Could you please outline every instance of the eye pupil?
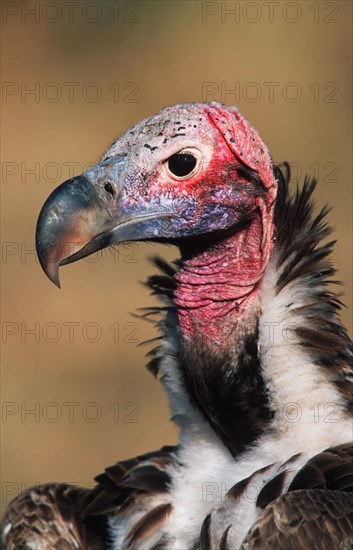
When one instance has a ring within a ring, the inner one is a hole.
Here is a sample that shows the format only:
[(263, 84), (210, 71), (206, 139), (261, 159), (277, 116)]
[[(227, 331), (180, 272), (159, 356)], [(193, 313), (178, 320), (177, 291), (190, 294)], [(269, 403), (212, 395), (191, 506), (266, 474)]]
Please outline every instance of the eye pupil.
[(197, 160), (194, 156), (188, 153), (178, 153), (171, 156), (168, 160), (168, 165), (170, 172), (176, 176), (181, 177), (185, 176), (191, 173), (194, 168), (195, 168)]

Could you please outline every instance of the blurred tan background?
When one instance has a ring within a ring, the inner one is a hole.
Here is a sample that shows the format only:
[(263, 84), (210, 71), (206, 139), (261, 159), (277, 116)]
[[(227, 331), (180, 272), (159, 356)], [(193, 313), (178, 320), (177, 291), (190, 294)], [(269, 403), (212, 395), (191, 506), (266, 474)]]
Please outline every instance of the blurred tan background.
[(120, 459), (176, 442), (177, 433), (170, 422), (168, 408), (160, 386), (144, 368), (146, 349), (136, 344), (157, 334), (152, 325), (130, 317), (136, 308), (154, 303), (140, 283), (152, 269), (145, 257), (159, 252), (172, 260), (177, 251), (154, 245), (134, 245), (113, 253), (106, 252), (61, 270), (62, 291), (47, 281), (34, 256), (34, 231), (39, 210), (53, 187), (96, 161), (112, 139), (137, 121), (172, 103), (215, 99), (230, 104), (236, 103), (269, 145), (275, 161), (293, 161), (295, 174), (319, 175), (318, 204), (329, 202), (335, 207), (330, 216), (339, 241), (334, 258), (345, 286), (343, 320), (352, 329), (352, 249), (351, 98), (352, 94), (351, 43), (351, 2), (256, 2), (148, 1), (140, 2), (2, 2), (2, 160), (2, 343), (2, 506), (20, 490), (32, 484), (55, 480), (86, 484), (106, 466)]

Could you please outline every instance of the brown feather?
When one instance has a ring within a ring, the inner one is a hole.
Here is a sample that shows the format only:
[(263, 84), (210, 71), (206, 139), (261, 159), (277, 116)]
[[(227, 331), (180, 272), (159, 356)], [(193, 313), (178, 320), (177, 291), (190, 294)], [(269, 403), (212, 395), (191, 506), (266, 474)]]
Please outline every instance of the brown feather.
[(160, 527), (160, 525), (166, 518), (171, 511), (171, 503), (161, 504), (162, 505), (157, 506), (147, 513), (139, 520), (137, 521), (132, 530), (131, 529), (125, 539), (126, 546), (126, 550), (132, 549), (136, 543), (147, 537), (154, 531)]
[(268, 506), (250, 530), (242, 545), (240, 550), (301, 550), (305, 549), (316, 550), (348, 549), (353, 548), (353, 494), (335, 491), (313, 490), (300, 490), (283, 495)]

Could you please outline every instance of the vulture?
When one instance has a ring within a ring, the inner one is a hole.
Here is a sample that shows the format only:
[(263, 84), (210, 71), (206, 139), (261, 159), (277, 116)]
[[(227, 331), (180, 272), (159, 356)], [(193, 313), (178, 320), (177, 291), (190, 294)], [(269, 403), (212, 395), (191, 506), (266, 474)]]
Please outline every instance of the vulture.
[(327, 207), (316, 212), (312, 198), (316, 182), (306, 178), (302, 186), (291, 191), (289, 164), (274, 165), (266, 144), (237, 108), (213, 103), (176, 104), (140, 122), (109, 146), (100, 163), (59, 186), (44, 203), (37, 225), (36, 246), (41, 266), (50, 279), (59, 287), (59, 267), (117, 243), (148, 240), (177, 245), (181, 255), (172, 265), (156, 257), (158, 272), (146, 282), (161, 304), (143, 313), (154, 320), (160, 333), (159, 345), (149, 353), (148, 369), (160, 380), (168, 396), (172, 417), (181, 431), (178, 444), (114, 464), (97, 477), (95, 486), (87, 489), (54, 482), (26, 490), (9, 504), (2, 520), (2, 546), (7, 550), (180, 550), (353, 549), (353, 345), (340, 320), (341, 302), (330, 286), (335, 271), (330, 260), (334, 243), (328, 239), (331, 230), (326, 221)]

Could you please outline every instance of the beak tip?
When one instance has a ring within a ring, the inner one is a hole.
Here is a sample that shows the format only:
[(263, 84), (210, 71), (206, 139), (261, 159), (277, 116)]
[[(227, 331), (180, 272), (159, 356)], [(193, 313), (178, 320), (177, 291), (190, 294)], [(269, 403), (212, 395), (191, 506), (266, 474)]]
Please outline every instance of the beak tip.
[(52, 279), (52, 281), (58, 289), (61, 289), (61, 284), (59, 278), (59, 276), (56, 280)]
[(59, 269), (60, 263), (58, 262), (48, 262), (48, 263), (40, 261), (42, 269), (50, 281), (56, 286), (60, 289), (61, 287), (59, 273)]
[(55, 265), (49, 267), (49, 269), (45, 270), (46, 275), (47, 275), (50, 280), (57, 288), (61, 289), (61, 287), (59, 275), (59, 264), (55, 264)]

